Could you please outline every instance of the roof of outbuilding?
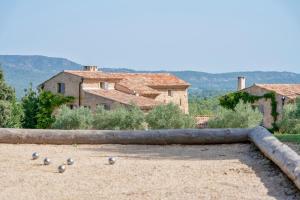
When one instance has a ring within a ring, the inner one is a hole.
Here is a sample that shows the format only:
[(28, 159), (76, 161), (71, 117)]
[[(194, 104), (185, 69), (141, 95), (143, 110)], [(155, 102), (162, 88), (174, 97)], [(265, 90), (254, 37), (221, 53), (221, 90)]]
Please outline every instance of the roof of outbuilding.
[(253, 85), (270, 91), (276, 92), (276, 93), (287, 97), (291, 99), (296, 99), (298, 95), (299, 97), (300, 95), (300, 84), (257, 84)]
[(132, 95), (128, 94), (115, 90), (94, 89), (84, 89), (83, 88), (84, 92), (88, 93), (108, 99), (124, 104), (128, 105), (132, 105), (133, 104), (141, 108), (142, 109), (148, 109), (152, 108), (157, 105), (159, 105), (162, 103), (146, 97)]

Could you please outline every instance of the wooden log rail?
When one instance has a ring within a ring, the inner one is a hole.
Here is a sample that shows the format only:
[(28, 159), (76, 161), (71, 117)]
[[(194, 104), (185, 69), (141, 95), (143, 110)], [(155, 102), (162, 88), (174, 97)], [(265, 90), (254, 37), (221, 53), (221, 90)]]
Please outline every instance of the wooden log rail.
[(138, 131), (125, 131), (103, 130), (60, 130), (38, 129), (0, 129), (0, 143), (10, 143), (14, 144), (18, 143), (41, 144), (133, 144), (156, 145), (179, 144), (214, 144), (231, 143), (248, 142), (248, 134), (253, 129), (174, 129), (160, 130)]
[(249, 138), (260, 150), (264, 155), (275, 163), (294, 183), (300, 190), (300, 156), (294, 151), (286, 145), (282, 143), (276, 138), (266, 129), (262, 127), (258, 127), (254, 129), (249, 133)]

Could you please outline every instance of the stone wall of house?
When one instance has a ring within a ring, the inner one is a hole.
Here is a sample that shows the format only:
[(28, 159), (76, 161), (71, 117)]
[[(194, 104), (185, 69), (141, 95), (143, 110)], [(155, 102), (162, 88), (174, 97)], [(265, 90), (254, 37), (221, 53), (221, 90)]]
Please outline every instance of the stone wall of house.
[(112, 100), (95, 95), (85, 92), (84, 92), (82, 100), (82, 106), (88, 107), (93, 111), (95, 111), (97, 107), (98, 106), (102, 106), (106, 107), (106, 105), (108, 109), (113, 109), (117, 106), (121, 104)]
[[(271, 114), (272, 110), (271, 101), (270, 99), (260, 99), (260, 100), (254, 103), (253, 105), (257, 106), (258, 109), (263, 113), (264, 117), (263, 121), (263, 125), (268, 128), (272, 128), (272, 123), (274, 122), (273, 117)], [(270, 91), (254, 85), (254, 86), (247, 88), (244, 91), (256, 96), (261, 96), (265, 94), (270, 92)], [(279, 112), (278, 120), (280, 120), (282, 116), (283, 103), (282, 102), (282, 95), (276, 94), (277, 110), (278, 114)], [(291, 100), (290, 99), (286, 97), (285, 103), (287, 103)]]
[(65, 85), (65, 93), (62, 95), (67, 96), (72, 96), (76, 98), (72, 104), (76, 106), (80, 105), (79, 104), (78, 98), (79, 96), (79, 87), (81, 80), (81, 78), (80, 77), (65, 73), (61, 73), (57, 75), (45, 82), (43, 85), (44, 90), (49, 91), (50, 91), (53, 93), (58, 93), (58, 83), (64, 83)]
[(107, 83), (107, 87), (108, 85), (107, 89), (114, 89), (115, 87), (115, 83), (110, 81), (93, 80), (89, 79), (84, 79), (82, 86), (82, 88), (96, 88), (94, 89), (100, 88), (100, 82), (104, 82)]
[(169, 103), (171, 102), (178, 105), (181, 108), (184, 113), (188, 113), (189, 112), (188, 107), (188, 96), (187, 89), (171, 89), (171, 91), (172, 95), (170, 97), (169, 94), (168, 89), (155, 89), (158, 90), (162, 93), (156, 97), (155, 100), (165, 103)]

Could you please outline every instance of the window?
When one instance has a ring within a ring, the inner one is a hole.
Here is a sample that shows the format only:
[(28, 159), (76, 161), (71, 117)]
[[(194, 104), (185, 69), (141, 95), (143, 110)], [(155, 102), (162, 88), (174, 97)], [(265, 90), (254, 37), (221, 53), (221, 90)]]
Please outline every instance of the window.
[(71, 104), (69, 106), (70, 109), (76, 109), (77, 107), (77, 105)]
[(65, 84), (63, 83), (58, 83), (57, 86), (57, 92), (63, 94), (65, 93)]
[(99, 103), (101, 104), (96, 104), (96, 107), (101, 106), (106, 110), (110, 110), (110, 105), (105, 103)]
[(104, 82), (100, 82), (99, 87), (103, 89), (104, 89)]
[(106, 82), (100, 82), (99, 85), (99, 87), (103, 89), (107, 89), (108, 87), (108, 83)]
[(181, 107), (182, 104), (182, 100), (180, 98), (180, 102), (179, 103)]
[(110, 110), (110, 105), (106, 104), (104, 104), (104, 109), (106, 110)]
[(172, 90), (168, 90), (168, 96), (171, 96), (172, 98), (173, 94)]

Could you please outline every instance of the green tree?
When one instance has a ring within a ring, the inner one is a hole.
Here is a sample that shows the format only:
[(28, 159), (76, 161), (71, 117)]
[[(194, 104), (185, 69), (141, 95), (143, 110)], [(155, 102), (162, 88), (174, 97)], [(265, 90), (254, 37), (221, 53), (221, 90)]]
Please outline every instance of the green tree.
[(295, 104), (291, 104), (285, 105), (282, 114), (282, 119), (278, 124), (280, 134), (281, 133), (295, 134), (299, 134), (300, 132), (300, 98), (297, 98)]
[(234, 109), (229, 109), (221, 108), (219, 112), (215, 115), (215, 117), (208, 121), (208, 127), (213, 128), (249, 128), (257, 126), (261, 124), (263, 118), (262, 114), (257, 110), (259, 109), (253, 109), (250, 103), (244, 103), (241, 99), (240, 102), (236, 105)]
[(21, 127), (21, 122), (23, 114), (22, 110), (21, 105), (16, 99), (15, 92), (11, 87), (6, 84), (4, 78), (3, 72), (0, 68), (0, 119), (0, 127), (14, 128), (18, 128)]
[(53, 111), (60, 106), (64, 104), (72, 102), (75, 98), (70, 96), (65, 96), (58, 94), (54, 94), (49, 91), (43, 91), (43, 90), (39, 93), (38, 100), (38, 111), (36, 116), (37, 122), (36, 128), (40, 128), (44, 129), (46, 128), (50, 128), (53, 122), (55, 122), (55, 116), (53, 115)]
[(219, 97), (205, 98), (192, 97), (189, 101), (189, 109), (190, 115), (194, 116), (201, 115), (213, 115), (218, 112), (218, 111), (221, 107), (219, 103)]
[(191, 128), (195, 126), (195, 122), (194, 118), (190, 116), (183, 113), (178, 106), (172, 103), (170, 103), (166, 105), (161, 105), (157, 106), (148, 113), (146, 117), (146, 121), (151, 129), (172, 129), (187, 128)]
[(36, 91), (32, 89), (32, 84), (30, 84), (30, 87), (26, 90), (25, 91), (25, 95), (22, 99), (22, 105), (24, 113), (24, 117), (22, 121), (22, 124), (23, 128), (34, 128), (37, 126), (37, 122), (38, 104), (38, 95)]
[(69, 129), (67, 130), (74, 129), (88, 129), (92, 128), (93, 116), (91, 111), (89, 108), (79, 107), (81, 108), (71, 110), (70, 108), (65, 105), (63, 105), (59, 110), (54, 123), (52, 124), (52, 128), (57, 129)]
[(10, 119), (11, 113), (12, 109), (11, 111), (11, 106), (10, 102), (2, 100), (0, 100), (0, 127), (8, 127), (8, 123)]
[(21, 128), (22, 126), (22, 120), (24, 116), (24, 113), (22, 108), (22, 104), (15, 99), (14, 99), (11, 104), (12, 108), (11, 111), (11, 115), (10, 119), (8, 123), (8, 127), (13, 128)]
[(105, 110), (102, 106), (98, 106), (95, 112), (93, 124), (94, 129), (106, 129), (125, 130), (132, 130), (143, 129), (144, 121), (144, 114), (140, 109), (140, 108), (134, 105), (133, 105), (129, 107), (125, 107), (120, 105), (121, 106), (119, 106), (112, 110)]

